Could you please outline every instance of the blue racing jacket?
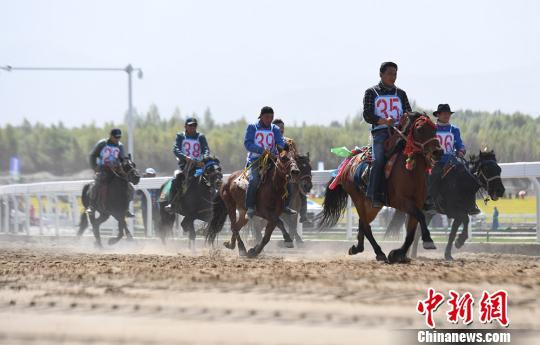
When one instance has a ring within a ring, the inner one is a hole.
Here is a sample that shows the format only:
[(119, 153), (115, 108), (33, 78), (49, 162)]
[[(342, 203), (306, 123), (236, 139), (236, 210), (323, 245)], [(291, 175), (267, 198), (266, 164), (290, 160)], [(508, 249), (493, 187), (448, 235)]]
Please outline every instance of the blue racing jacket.
[(244, 142), (244, 146), (248, 153), (247, 160), (248, 164), (252, 163), (255, 160), (263, 153), (265, 149), (274, 154), (278, 154), (278, 148), (282, 150), (285, 146), (285, 142), (278, 127), (272, 123), (269, 127), (265, 127), (260, 120), (258, 123), (248, 125), (245, 135)]

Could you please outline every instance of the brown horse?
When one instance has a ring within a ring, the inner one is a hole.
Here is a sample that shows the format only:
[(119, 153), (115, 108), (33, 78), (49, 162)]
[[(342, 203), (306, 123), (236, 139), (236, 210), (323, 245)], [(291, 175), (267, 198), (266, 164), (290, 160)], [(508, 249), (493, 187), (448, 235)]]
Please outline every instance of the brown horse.
[(354, 180), (354, 172), (358, 165), (358, 159), (351, 159), (344, 168), (341, 174), (342, 178), (334, 189), (329, 188), (332, 178), (327, 186), (319, 227), (330, 227), (336, 224), (347, 204), (348, 194), (352, 199), (359, 215), (358, 244), (349, 248), (349, 254), (353, 255), (364, 251), (364, 236), (369, 240), (376, 254), (376, 259), (380, 261), (397, 262), (408, 262), (407, 251), (413, 240), (417, 224), (420, 223), (424, 248), (429, 249), (435, 249), (423, 214), (421, 210), (427, 196), (426, 179), (426, 171), (431, 165), (431, 159), (439, 157), (442, 153), (439, 143), (435, 137), (436, 127), (426, 114), (410, 113), (404, 116), (401, 122), (402, 132), (396, 129), (388, 141), (394, 142), (397, 136), (402, 137), (406, 143), (405, 150), (398, 152), (387, 181), (388, 205), (410, 215), (407, 226), (407, 233), (405, 241), (401, 248), (393, 250), (389, 253), (388, 259), (374, 238), (370, 225), (380, 210), (379, 208), (373, 208), (364, 191), (359, 188)]
[[(228, 214), (231, 222), (232, 236), (230, 242), (223, 243), (227, 248), (234, 249), (238, 240), (239, 255), (243, 256), (254, 257), (258, 255), (269, 241), (273, 231), (277, 227), (288, 236), (283, 223), (279, 218), (283, 211), (289, 177), (297, 176), (300, 172), (294, 159), (290, 153), (284, 151), (276, 157), (272, 157), (268, 152), (259, 158), (260, 162), (265, 161), (268, 168), (261, 173), (261, 183), (257, 192), (255, 215), (267, 220), (265, 233), (260, 242), (247, 252), (244, 244), (240, 236), (240, 231), (247, 223), (245, 201), (247, 185), (242, 186), (241, 176), (245, 171), (237, 171), (231, 174), (226, 183), (221, 186), (219, 193), (213, 200), (213, 216), (209, 224), (206, 239), (213, 244), (216, 236), (221, 230)], [(238, 220), (236, 214), (237, 209), (239, 213)], [(290, 236), (286, 241), (291, 242)]]

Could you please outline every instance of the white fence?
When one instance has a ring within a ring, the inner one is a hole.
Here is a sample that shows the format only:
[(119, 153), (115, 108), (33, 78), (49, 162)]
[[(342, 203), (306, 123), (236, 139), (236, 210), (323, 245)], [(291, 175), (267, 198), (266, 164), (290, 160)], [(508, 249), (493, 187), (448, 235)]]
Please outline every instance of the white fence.
[[(27, 184), (17, 184), (0, 186), (0, 233), (24, 233), (30, 236), (31, 222), (35, 218), (32, 214), (35, 210), (31, 202), (32, 198), (38, 202), (39, 221), (31, 225), (39, 227), (39, 234), (43, 236), (45, 227), (52, 227), (56, 236), (61, 235), (62, 224), (67, 223), (72, 233), (79, 220), (81, 208), (77, 198), (80, 196), (83, 187), (89, 180), (77, 181), (46, 182)], [(529, 179), (534, 186), (536, 194), (536, 241), (540, 242), (539, 220), (540, 214), (540, 183), (538, 179), (540, 175), (540, 162), (528, 162), (524, 163), (501, 163), (503, 179), (524, 178)], [(135, 188), (140, 191), (146, 196), (146, 200), (151, 200), (149, 190), (158, 189), (170, 178), (166, 177), (159, 177), (157, 178), (143, 178)], [(353, 219), (357, 213), (353, 211), (350, 198), (345, 218), (345, 233), (347, 240), (352, 238), (353, 228), (356, 224)], [(314, 188), (322, 188), (330, 179), (331, 169), (322, 171), (313, 171), (313, 182)], [(152, 218), (152, 204), (148, 201), (146, 210), (141, 210), (147, 213), (148, 225), (144, 236), (153, 236), (154, 232)], [(65, 202), (59, 203), (60, 199), (69, 202), (64, 217), (60, 210), (60, 203), (65, 206)], [(47, 222), (43, 220), (42, 214), (48, 215)], [(505, 215), (501, 214), (501, 218)]]

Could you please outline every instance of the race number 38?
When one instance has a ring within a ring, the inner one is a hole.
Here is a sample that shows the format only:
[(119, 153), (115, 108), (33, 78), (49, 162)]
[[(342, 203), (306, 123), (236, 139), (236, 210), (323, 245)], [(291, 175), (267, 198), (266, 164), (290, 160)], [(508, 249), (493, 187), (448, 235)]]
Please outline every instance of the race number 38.
[(391, 117), (397, 120), (399, 120), (401, 116), (401, 102), (399, 98), (394, 96), (387, 96), (389, 97), (379, 96), (375, 101), (375, 111), (377, 116), (387, 118)]
[(270, 131), (257, 131), (255, 135), (255, 141), (257, 145), (266, 149), (270, 149), (273, 147), (274, 141), (274, 133)]
[(444, 133), (438, 132), (437, 135), (440, 145), (443, 149), (445, 153), (452, 153), (454, 149), (454, 137), (453, 133), (444, 132), (446, 133)]
[(184, 140), (183, 145), (184, 154), (189, 157), (197, 159), (196, 158), (200, 157), (200, 143), (196, 141), (194, 141)]

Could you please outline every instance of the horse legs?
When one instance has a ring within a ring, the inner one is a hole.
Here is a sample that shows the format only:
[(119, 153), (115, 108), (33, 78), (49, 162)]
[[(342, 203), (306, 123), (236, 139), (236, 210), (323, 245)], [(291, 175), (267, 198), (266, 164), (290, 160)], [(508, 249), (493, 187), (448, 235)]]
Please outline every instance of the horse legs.
[(186, 216), (182, 221), (181, 224), (183, 231), (188, 232), (189, 236), (188, 245), (189, 249), (195, 250), (195, 241), (196, 235), (194, 225), (194, 219)]
[(92, 225), (92, 228), (94, 236), (96, 241), (95, 245), (102, 250), (103, 246), (101, 240), (99, 228), (102, 223), (108, 219), (109, 215), (103, 214), (105, 213), (100, 213), (99, 219), (98, 217), (96, 220), (95, 215), (89, 215), (90, 221)]
[(469, 217), (467, 214), (463, 214), (461, 218), (461, 222), (463, 223), (463, 230), (456, 241), (456, 248), (461, 248), (464, 244), (465, 242), (468, 238), (468, 233)]
[(286, 230), (284, 224), (282, 220), (278, 218), (276, 226), (281, 230), (284, 239), (285, 245), (285, 247), (290, 248), (294, 248), (293, 240), (292, 239), (289, 234)]
[(117, 237), (111, 238), (109, 239), (108, 243), (109, 245), (113, 245), (117, 243), (123, 237), (124, 233), (124, 229), (127, 229), (127, 225), (124, 217), (119, 217), (118, 222), (118, 233)]
[[(413, 212), (408, 213), (409, 215), (409, 220), (413, 218), (420, 224), (421, 230), (421, 236), (423, 243), (424, 249), (437, 249), (432, 239), (429, 231), (424, 213), (418, 208), (415, 206)], [(417, 229), (415, 227), (414, 231)], [(414, 232), (413, 235), (414, 238)]]
[(461, 222), (457, 217), (452, 223), (447, 245), (445, 251), (444, 258), (449, 261), (453, 260), (453, 258), (451, 254), (452, 245), (456, 237), (457, 232), (460, 225), (461, 225)]
[(407, 230), (406, 237), (404, 243), (401, 248), (395, 249), (391, 251), (388, 256), (388, 263), (406, 263), (410, 261), (407, 257), (407, 252), (413, 241), (416, 230), (417, 224), (418, 226), (419, 220), (415, 217), (409, 215), (407, 223)]
[(255, 257), (260, 254), (260, 253), (266, 245), (270, 240), (272, 234), (277, 224), (277, 220), (269, 220), (265, 229), (265, 233), (261, 241), (247, 252), (248, 257), (252, 258)]
[[(412, 258), (416, 258), (417, 257), (418, 245), (422, 232), (421, 226), (419, 225), (418, 224), (415, 234), (413, 242), (410, 248), (410, 254)], [(424, 213), (426, 218), (426, 223), (428, 226), (436, 213), (431, 211), (429, 211)]]
[(354, 245), (349, 248), (348, 254), (350, 255), (354, 255), (360, 253), (364, 251), (364, 233), (363, 228), (362, 221), (360, 218), (359, 222), (357, 236), (357, 241), (358, 241), (357, 245)]

